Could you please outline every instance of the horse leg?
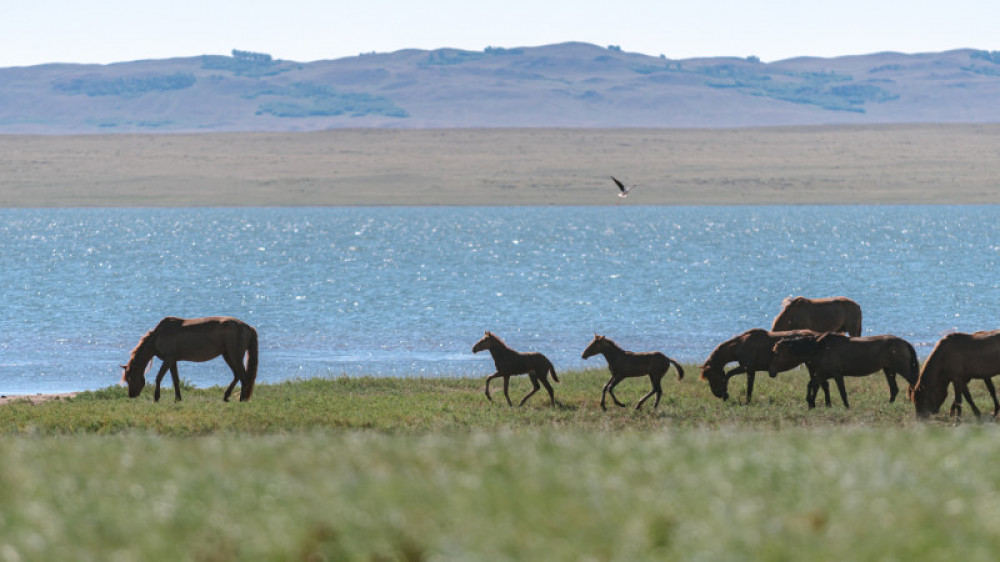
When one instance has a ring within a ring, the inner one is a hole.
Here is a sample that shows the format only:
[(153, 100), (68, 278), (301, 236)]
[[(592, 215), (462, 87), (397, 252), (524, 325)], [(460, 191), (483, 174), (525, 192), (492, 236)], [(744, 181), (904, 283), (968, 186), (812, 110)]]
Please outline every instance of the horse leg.
[(836, 376), (834, 379), (841, 397), (843, 403), (845, 408), (849, 409), (850, 407), (848, 400), (843, 376)]
[(606, 404), (606, 395), (608, 392), (612, 383), (615, 381), (615, 377), (612, 375), (611, 379), (605, 384), (602, 390), (602, 396), (600, 404), (603, 411), (607, 411)]
[(997, 397), (995, 388), (990, 378), (984, 378), (983, 380), (985, 385), (989, 392), (994, 404), (994, 411), (993, 416), (997, 417), (998, 413), (1000, 413), (1000, 402)]
[[(967, 384), (960, 382), (956, 380), (951, 383), (955, 388), (955, 400), (951, 405), (951, 410), (949, 413), (956, 418), (955, 421), (959, 421), (962, 417), (962, 397), (965, 396), (972, 397), (969, 393), (969, 388)], [(972, 407), (973, 412), (977, 411), (976, 405), (970, 400), (968, 405)]]
[[(962, 389), (962, 394), (966, 399), (968, 401), (969, 405), (977, 419), (982, 415), (980, 411), (973, 400), (970, 392), (968, 389), (968, 384), (964, 381), (961, 385)], [(958, 387), (956, 383), (956, 394), (958, 394)], [(959, 416), (960, 414), (960, 407), (959, 409)]]
[(235, 375), (233, 379), (227, 388), (224, 394), (223, 398), (224, 402), (228, 402), (235, 387), (235, 386), (239, 380)]
[(624, 379), (615, 377), (610, 384), (607, 390), (609, 395), (611, 396), (614, 403), (620, 407), (626, 407), (627, 405), (618, 400), (616, 396), (613, 391), (616, 386)]
[(175, 401), (181, 401), (180, 384), (179, 376), (176, 361), (171, 363), (170, 368), (171, 375), (175, 393)]
[(659, 400), (659, 394), (657, 389), (659, 385), (659, 381), (662, 376), (658, 377), (651, 374), (650, 379), (652, 388), (651, 388), (650, 392), (643, 396), (638, 402), (635, 407), (635, 410), (639, 410), (644, 402), (655, 394), (657, 397), (657, 403)]
[(755, 379), (755, 371), (749, 370), (747, 372), (747, 403), (748, 406), (751, 402)]
[(831, 401), (830, 388), (828, 380), (824, 379), (820, 382), (820, 386), (824, 392), (825, 398), (825, 403), (826, 407), (831, 407), (832, 405)]
[(230, 368), (234, 377), (224, 394), (223, 401), (228, 402), (233, 390), (238, 381), (241, 385), (240, 401), (245, 401), (244, 397), (247, 386), (246, 379), (246, 371), (242, 363), (242, 357), (239, 361), (233, 360), (230, 353), (226, 352), (222, 356)]
[(508, 403), (508, 405), (512, 407), (512, 403), (509, 394), (509, 384), (510, 376), (506, 374), (503, 378), (503, 387), (504, 395)]
[(532, 390), (527, 393), (519, 403), (519, 407), (524, 405), (525, 402), (535, 393), (539, 390), (540, 386), (539, 382), (537, 378), (532, 371), (529, 374), (529, 378), (533, 386)]
[(164, 361), (161, 365), (155, 380), (154, 402), (158, 402), (160, 395), (160, 390), (161, 382), (170, 366), (171, 363)]
[(495, 372), (495, 373), (491, 375), (486, 378), (485, 389), (485, 394), (488, 400), (492, 402), (492, 398), (490, 392), (490, 382), (497, 377), (501, 376), (499, 372)]
[(890, 393), (890, 397), (889, 402), (893, 403), (898, 393), (898, 386), (895, 378), (895, 374), (889, 371), (884, 371), (887, 383), (888, 383)]
[(807, 385), (807, 393), (806, 398), (807, 404), (809, 409), (814, 409), (816, 405), (815, 402), (815, 397), (818, 392), (818, 388), (819, 384), (816, 379), (811, 377)]
[(551, 406), (555, 406), (556, 404), (554, 397), (554, 392), (553, 388), (547, 379), (547, 367), (538, 378), (548, 393), (550, 397)]

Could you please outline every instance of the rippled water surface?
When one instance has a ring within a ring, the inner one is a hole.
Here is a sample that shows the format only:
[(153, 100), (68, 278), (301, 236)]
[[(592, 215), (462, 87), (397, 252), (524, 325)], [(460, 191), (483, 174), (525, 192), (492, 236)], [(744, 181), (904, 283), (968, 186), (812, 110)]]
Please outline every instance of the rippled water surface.
[[(515, 349), (546, 352), (559, 369), (604, 364), (599, 356), (585, 363), (578, 356), (597, 330), (633, 350), (660, 350), (682, 361), (702, 361), (716, 344), (750, 327), (769, 327), (785, 296), (847, 295), (863, 305), (866, 334), (893, 333), (913, 341), (922, 357), (945, 332), (999, 328), (1000, 207), (618, 207), (444, 208), (89, 209), (0, 211), (0, 269), (4, 285), (0, 325), (0, 394), (91, 389), (117, 383), (120, 369), (141, 335), (165, 316), (232, 315), (257, 327), (261, 343), (260, 381), (273, 382), (295, 377), (371, 374), (403, 376), (484, 375), (494, 371), (489, 356), (471, 354), (471, 347), (486, 328), (498, 333)], [(221, 360), (204, 364), (181, 363), (180, 376), (199, 386), (229, 383), (229, 371)]]

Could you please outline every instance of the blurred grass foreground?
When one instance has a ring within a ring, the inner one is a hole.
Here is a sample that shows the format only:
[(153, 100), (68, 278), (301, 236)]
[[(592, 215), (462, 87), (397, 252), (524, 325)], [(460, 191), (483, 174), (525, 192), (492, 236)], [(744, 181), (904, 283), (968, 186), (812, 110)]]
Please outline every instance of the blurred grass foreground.
[[(992, 560), (1000, 543), (1000, 474), (993, 465), (1000, 438), (992, 424), (916, 423), (909, 402), (890, 404), (882, 376), (847, 381), (853, 409), (840, 405), (808, 411), (804, 404), (805, 374), (791, 373), (758, 381), (753, 405), (715, 400), (692, 365), (684, 381), (665, 380), (661, 408), (599, 410), (606, 370), (565, 373), (555, 392), (560, 405), (552, 409), (539, 393), (523, 409), (486, 401), (480, 379), (418, 379), (362, 378), (312, 379), (258, 387), (251, 403), (222, 403), (222, 388), (184, 389), (184, 401), (153, 403), (149, 389), (136, 401), (116, 387), (35, 405), (23, 402), (0, 407), (4, 437), (0, 441), (0, 560), (502, 560), (939, 559)], [(620, 384), (618, 397), (632, 404), (648, 390), (648, 379)], [(524, 377), (512, 379), (511, 397), (516, 400), (530, 387)], [(730, 393), (743, 396), (739, 379), (734, 379)]]

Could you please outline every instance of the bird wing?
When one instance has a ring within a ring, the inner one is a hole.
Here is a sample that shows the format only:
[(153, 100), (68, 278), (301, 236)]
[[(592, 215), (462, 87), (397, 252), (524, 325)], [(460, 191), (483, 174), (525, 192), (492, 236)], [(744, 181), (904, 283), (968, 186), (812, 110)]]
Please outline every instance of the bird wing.
[(626, 190), (625, 186), (622, 182), (611, 176), (611, 178), (618, 187), (622, 192), (626, 192)]

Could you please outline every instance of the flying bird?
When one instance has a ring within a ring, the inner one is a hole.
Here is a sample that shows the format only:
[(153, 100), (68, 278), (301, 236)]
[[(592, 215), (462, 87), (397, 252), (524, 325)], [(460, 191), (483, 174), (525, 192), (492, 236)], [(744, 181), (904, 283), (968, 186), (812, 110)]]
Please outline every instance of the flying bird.
[(610, 176), (621, 192), (618, 195), (619, 198), (624, 198), (628, 196), (632, 189), (638, 187), (638, 185), (629, 185), (627, 186), (617, 179), (612, 176)]

